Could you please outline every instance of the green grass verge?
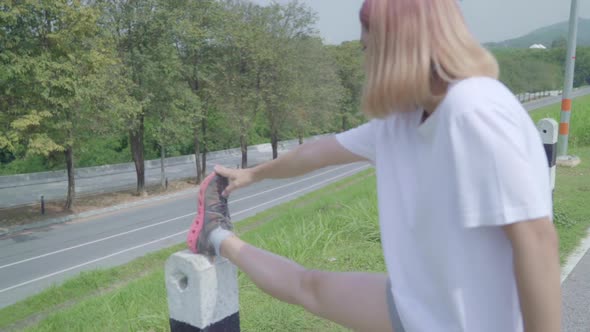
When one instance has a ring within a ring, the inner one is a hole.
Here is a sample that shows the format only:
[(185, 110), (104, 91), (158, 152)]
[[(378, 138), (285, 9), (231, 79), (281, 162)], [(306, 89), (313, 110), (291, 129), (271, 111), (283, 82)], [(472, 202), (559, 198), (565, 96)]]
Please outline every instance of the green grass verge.
[(173, 253), (183, 248), (183, 246), (179, 245), (164, 250), (149, 254), (145, 256), (135, 260), (128, 264), (115, 268), (83, 272), (78, 276), (69, 280), (58, 286), (53, 286), (36, 295), (0, 310), (0, 330), (14, 323), (36, 314), (41, 314), (46, 311), (65, 306), (91, 296), (96, 295), (101, 292), (107, 292), (134, 279), (141, 275), (146, 275), (161, 269), (163, 262)]
[[(574, 148), (588, 146), (590, 145), (590, 95), (579, 97), (573, 100), (571, 117), (571, 121), (569, 147)], [(554, 104), (534, 111), (530, 113), (533, 120), (536, 122), (543, 118), (554, 118), (559, 124), (560, 118), (561, 104)]]
[[(575, 168), (558, 168), (555, 195), (555, 215), (560, 236), (560, 251), (562, 263), (565, 259), (577, 246), (581, 238), (585, 236), (590, 225), (590, 212), (587, 205), (590, 200), (590, 96), (584, 96), (574, 99), (572, 109), (569, 145), (568, 154), (578, 155), (582, 159), (582, 164)], [(544, 118), (554, 118), (559, 124), (560, 118), (561, 104), (556, 104), (533, 111), (530, 114), (535, 123)]]
[[(115, 268), (85, 272), (59, 286), (52, 287), (39, 294), (0, 310), (0, 331), (24, 319), (33, 319), (40, 314), (42, 318), (46, 313), (64, 308), (75, 307), (80, 303), (92, 302), (95, 298), (109, 296), (133, 286), (136, 282), (140, 283), (151, 278), (162, 270), (162, 266), (169, 255), (185, 248), (182, 244), (165, 250), (150, 254), (135, 260), (128, 264)], [(311, 202), (319, 203), (322, 197), (341, 191), (341, 189), (373, 174), (373, 170), (367, 170), (354, 177), (344, 179), (328, 186), (321, 190), (315, 191), (293, 201), (260, 213), (237, 224), (236, 230), (247, 239), (251, 236), (247, 234), (248, 230), (261, 228), (261, 224), (271, 219), (275, 222), (283, 216), (295, 213)], [(103, 330), (102, 325), (96, 325), (98, 330)], [(155, 288), (163, 287), (162, 283)], [(128, 329), (123, 325), (122, 330)]]
[(565, 168), (561, 167), (557, 168), (556, 187), (554, 196), (555, 214), (557, 227), (560, 237), (560, 253), (562, 264), (567, 257), (579, 244), (581, 239), (587, 235), (590, 227), (590, 211), (588, 204), (590, 201), (590, 146), (573, 148), (569, 152), (581, 157), (582, 163), (575, 168)]
[[(242, 237), (255, 245), (303, 263), (306, 267), (340, 271), (385, 271), (379, 239), (375, 185), (375, 179), (370, 170), (362, 173), (364, 181), (358, 181), (358, 177), (349, 178), (298, 199), (292, 202), (269, 210), (238, 224), (238, 233), (250, 228), (254, 231), (243, 233)], [(146, 256), (119, 268), (85, 273), (61, 286), (55, 287), (16, 305), (0, 310), (0, 316), (3, 320), (1, 327), (57, 305), (65, 306), (27, 329), (31, 331), (168, 331), (168, 315), (162, 265), (169, 254), (184, 247), (177, 246), (167, 250)], [(294, 306), (283, 304), (259, 291), (241, 272), (239, 276), (242, 325), (244, 331), (342, 331), (340, 327), (315, 317)], [(590, 167), (584, 166), (574, 169), (559, 169), (556, 201), (557, 227), (560, 233), (562, 258), (576, 246), (590, 224), (590, 216), (582, 203), (590, 201)], [(583, 159), (590, 159), (590, 147), (576, 149)], [(66, 306), (74, 299), (78, 299), (72, 306)], [(122, 284), (119, 288), (112, 285), (118, 283)], [(262, 223), (270, 218), (272, 222)]]

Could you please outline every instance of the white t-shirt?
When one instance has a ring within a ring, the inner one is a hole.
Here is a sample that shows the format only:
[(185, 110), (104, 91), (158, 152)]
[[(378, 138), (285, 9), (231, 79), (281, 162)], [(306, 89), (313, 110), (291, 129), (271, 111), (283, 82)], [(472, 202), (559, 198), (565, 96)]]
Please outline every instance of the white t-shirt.
[(532, 121), (520, 103), (504, 85), (496, 80), (478, 77), (467, 79), (451, 85), (445, 98), (434, 113), (422, 124), (423, 110), (392, 114), (384, 119), (377, 119), (336, 136), (340, 144), (352, 152), (371, 161), (376, 170), (380, 223), (383, 250), (396, 304), (405, 329), (410, 332), (468, 331), (473, 332), (523, 332), (523, 324), (513, 266), (512, 247), (501, 226), (513, 223), (553, 215), (548, 164), (540, 136)]

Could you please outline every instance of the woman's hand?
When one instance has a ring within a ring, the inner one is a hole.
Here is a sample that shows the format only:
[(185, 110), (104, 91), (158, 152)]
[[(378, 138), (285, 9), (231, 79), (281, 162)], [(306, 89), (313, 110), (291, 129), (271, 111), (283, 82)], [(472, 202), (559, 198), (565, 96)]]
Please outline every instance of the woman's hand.
[(233, 191), (251, 184), (257, 182), (254, 177), (252, 169), (233, 169), (225, 167), (220, 165), (216, 165), (214, 169), (216, 173), (229, 179), (229, 184), (224, 191), (222, 195), (226, 197)]

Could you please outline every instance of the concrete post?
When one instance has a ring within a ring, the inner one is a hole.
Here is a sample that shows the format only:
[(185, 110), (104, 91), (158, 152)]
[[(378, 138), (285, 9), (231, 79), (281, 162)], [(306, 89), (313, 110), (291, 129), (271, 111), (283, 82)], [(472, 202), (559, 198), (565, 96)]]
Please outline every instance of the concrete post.
[(171, 332), (240, 332), (239, 315), (239, 304), (237, 274), (237, 268), (226, 259), (220, 257), (211, 263), (208, 258), (202, 255), (196, 255), (187, 250), (171, 255), (165, 265), (165, 279), (167, 291)]
[(538, 121), (537, 127), (541, 136), (545, 149), (550, 170), (551, 182), (551, 186), (552, 192), (555, 187), (556, 165), (557, 150), (558, 134), (558, 123), (553, 119), (549, 118), (545, 118)]

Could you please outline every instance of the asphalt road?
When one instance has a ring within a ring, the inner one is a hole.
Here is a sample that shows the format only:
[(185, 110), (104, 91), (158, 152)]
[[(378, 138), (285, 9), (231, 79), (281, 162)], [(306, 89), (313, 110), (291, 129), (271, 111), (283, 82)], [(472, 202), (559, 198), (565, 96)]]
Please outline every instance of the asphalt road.
[[(55, 283), (59, 283), (83, 271), (119, 265), (151, 252), (183, 242), (196, 211), (196, 191), (179, 197), (83, 220), (79, 220), (46, 228), (18, 234), (0, 240), (0, 308), (9, 305), (36, 293)], [(348, 165), (326, 168), (301, 177), (285, 180), (266, 180), (237, 192), (230, 199), (230, 210), (234, 223), (271, 207), (288, 201), (338, 180), (370, 167), (366, 162)]]
[(562, 284), (563, 332), (590, 332), (590, 251), (587, 251), (583, 258), (582, 258), (568, 277)]
[[(538, 109), (543, 107), (558, 103), (561, 103), (562, 96), (555, 96), (553, 97), (548, 97), (533, 101), (523, 104), (526, 110), (530, 112)], [(577, 89), (572, 92), (572, 98), (574, 98), (590, 94), (590, 87), (583, 87), (578, 89)]]

